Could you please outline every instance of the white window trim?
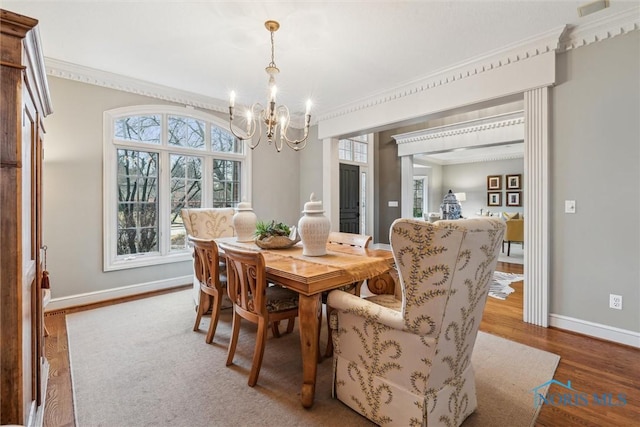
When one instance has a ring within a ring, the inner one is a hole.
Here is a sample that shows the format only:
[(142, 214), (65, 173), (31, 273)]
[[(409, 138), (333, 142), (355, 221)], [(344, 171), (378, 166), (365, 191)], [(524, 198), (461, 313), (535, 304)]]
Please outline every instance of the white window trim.
[[(229, 124), (224, 120), (209, 114), (189, 108), (161, 105), (140, 105), (109, 110), (103, 113), (103, 271), (111, 271), (192, 260), (191, 252), (187, 249), (183, 251), (171, 251), (167, 242), (169, 237), (164, 237), (165, 228), (160, 227), (159, 245), (160, 251), (156, 253), (133, 255), (126, 257), (116, 256), (117, 224), (117, 210), (113, 208), (117, 200), (116, 184), (117, 174), (113, 170), (116, 160), (116, 148), (129, 148), (142, 151), (159, 152), (159, 184), (168, 189), (168, 174), (164, 174), (162, 168), (167, 165), (170, 153), (177, 153), (188, 150), (173, 146), (168, 147), (166, 143), (166, 120), (162, 120), (162, 144), (150, 144), (121, 141), (114, 142), (114, 121), (123, 116), (157, 114), (181, 116), (201, 120), (225, 129), (229, 129)], [(252, 151), (244, 145), (243, 154), (215, 152), (215, 158), (241, 161), (241, 199), (251, 201), (251, 189)], [(166, 197), (159, 197), (159, 211), (158, 220), (160, 224), (167, 224), (169, 220), (168, 215), (171, 200)], [(202, 200), (203, 206), (212, 206), (213, 201), (210, 180), (203, 179)], [(201, 154), (204, 158), (203, 168), (206, 172), (213, 170), (211, 151), (203, 150)], [(205, 143), (210, 148), (210, 132), (206, 132)], [(246, 133), (234, 126), (234, 130), (239, 136)], [(199, 155), (189, 149), (189, 155)]]

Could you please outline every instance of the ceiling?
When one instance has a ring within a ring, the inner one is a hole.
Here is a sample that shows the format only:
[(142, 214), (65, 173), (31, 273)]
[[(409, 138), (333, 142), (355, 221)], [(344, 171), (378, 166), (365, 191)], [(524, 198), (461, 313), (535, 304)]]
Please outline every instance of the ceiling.
[(46, 58), (118, 74), (226, 101), (232, 89), (237, 93), (236, 103), (248, 105), (266, 99), (267, 76), (264, 70), (270, 60), (269, 33), (263, 22), (270, 18), (279, 21), (282, 27), (275, 34), (275, 61), (281, 72), (278, 78), (278, 101), (287, 104), (293, 113), (303, 111), (306, 98), (313, 100), (312, 114), (317, 117), (341, 106), (393, 88), (503, 47), (563, 26), (584, 24), (639, 6), (637, 1), (610, 0), (610, 7), (582, 18), (578, 17), (577, 8), (586, 1), (539, 1), (532, 0), (486, 1), (287, 1), (178, 1), (174, 0), (108, 1), (2, 0), (2, 8), (39, 19), (43, 50)]

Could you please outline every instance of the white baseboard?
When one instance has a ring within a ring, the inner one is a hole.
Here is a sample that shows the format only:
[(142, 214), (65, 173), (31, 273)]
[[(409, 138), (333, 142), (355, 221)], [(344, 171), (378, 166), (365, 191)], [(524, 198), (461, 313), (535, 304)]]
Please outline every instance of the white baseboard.
[(144, 283), (104, 290), (80, 294), (57, 298), (52, 298), (46, 307), (45, 312), (57, 310), (100, 302), (144, 293), (154, 291), (173, 288), (179, 286), (193, 283), (193, 275), (189, 275), (163, 280)]
[(602, 339), (639, 348), (640, 348), (640, 333), (600, 324), (556, 314), (549, 314), (550, 326), (551, 326)]

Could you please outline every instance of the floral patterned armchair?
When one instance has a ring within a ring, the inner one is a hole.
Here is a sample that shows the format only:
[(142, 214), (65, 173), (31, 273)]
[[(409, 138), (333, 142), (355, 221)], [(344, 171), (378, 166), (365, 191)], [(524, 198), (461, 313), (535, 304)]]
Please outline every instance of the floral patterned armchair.
[(328, 302), (334, 309), (331, 320), (334, 346), (334, 396), (378, 425), (429, 426), (459, 426), (477, 407), (473, 366), (470, 360), (505, 229), (504, 222), (495, 217), (432, 222), (398, 218), (391, 226), (390, 241), (398, 272), (401, 301), (395, 295), (379, 295), (365, 299), (338, 290), (330, 292)]
[[(213, 239), (221, 237), (233, 237), (235, 233), (232, 223), (232, 218), (236, 211), (232, 208), (186, 208), (181, 210), (181, 216), (188, 236), (204, 239)], [(200, 283), (195, 274), (198, 263), (194, 255), (194, 300), (197, 306), (200, 300)], [(226, 283), (226, 265), (222, 256), (220, 259), (220, 274), (224, 276), (220, 279)], [(205, 312), (210, 312), (209, 301), (207, 300), (207, 307), (205, 307)]]

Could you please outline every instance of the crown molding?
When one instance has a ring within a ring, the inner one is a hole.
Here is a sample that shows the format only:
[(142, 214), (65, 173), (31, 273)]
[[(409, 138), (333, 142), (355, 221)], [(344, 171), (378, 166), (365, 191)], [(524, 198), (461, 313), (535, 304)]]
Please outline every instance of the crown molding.
[(180, 90), (134, 78), (96, 69), (67, 62), (51, 58), (45, 58), (46, 70), (48, 75), (98, 86), (145, 96), (185, 105), (227, 114), (228, 106), (219, 100), (191, 92)]
[(568, 26), (564, 25), (541, 34), (506, 46), (484, 54), (397, 87), (340, 107), (332, 111), (319, 115), (318, 122), (349, 114), (353, 112), (389, 102), (474, 76), (547, 53), (557, 50), (559, 46), (559, 41)]
[(540, 35), (514, 43), (505, 47), (474, 58), (446, 69), (418, 79), (397, 87), (348, 104), (337, 107), (318, 116), (318, 122), (348, 115), (357, 111), (383, 104), (464, 79), (520, 61), (524, 61), (549, 52), (561, 52), (580, 47), (634, 31), (640, 29), (640, 6), (590, 23), (571, 27), (567, 25), (554, 29)]
[(562, 52), (574, 49), (635, 31), (640, 30), (640, 6), (633, 8), (590, 23), (573, 27), (561, 38), (559, 51)]
[(474, 133), (524, 124), (524, 111), (518, 111), (484, 118), (435, 127), (391, 136), (396, 140), (397, 144), (401, 144), (439, 139), (455, 136)]
[[(508, 113), (447, 125), (420, 130), (392, 136), (398, 146), (398, 156), (415, 155), (413, 154), (436, 155), (461, 149), (493, 145), (499, 143), (507, 143), (522, 140), (524, 129), (524, 111), (516, 111)], [(438, 160), (438, 164), (453, 164), (448, 162), (464, 163), (477, 161), (496, 160), (503, 154), (499, 153), (477, 154), (478, 159), (472, 155), (461, 156), (467, 159), (457, 162), (453, 159), (449, 160), (443, 159)], [(503, 153), (508, 156), (517, 153)]]

